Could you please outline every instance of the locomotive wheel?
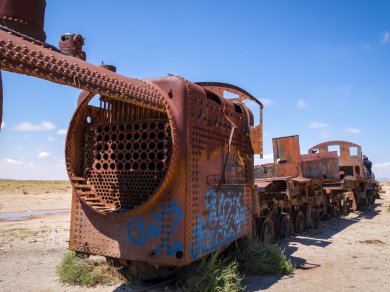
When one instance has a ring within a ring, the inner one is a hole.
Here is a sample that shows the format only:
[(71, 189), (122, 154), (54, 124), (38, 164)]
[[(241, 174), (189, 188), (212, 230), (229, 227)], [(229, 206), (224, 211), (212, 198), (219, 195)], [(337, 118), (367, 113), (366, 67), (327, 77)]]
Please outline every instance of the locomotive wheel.
[(340, 209), (340, 213), (345, 216), (348, 215), (349, 211), (348, 213), (349, 209), (348, 211), (348, 198), (345, 198), (345, 199), (341, 201)]
[(331, 216), (334, 218), (339, 218), (340, 216), (340, 210), (338, 206), (338, 204), (335, 204), (331, 206)]
[(266, 244), (272, 244), (274, 240), (275, 236), (275, 229), (274, 224), (271, 218), (267, 216), (264, 221), (262, 225), (260, 236), (261, 241)]
[(371, 204), (374, 205), (375, 204), (376, 196), (375, 194), (371, 193)]
[(297, 234), (302, 233), (305, 229), (305, 217), (303, 212), (302, 211), (298, 211), (295, 217), (294, 224), (294, 229)]
[(328, 208), (327, 206), (323, 206), (319, 215), (319, 219), (322, 220), (326, 220), (328, 217), (329, 211), (328, 213)]
[(368, 205), (371, 205), (375, 203), (375, 196), (371, 191), (367, 191), (366, 197), (367, 195), (367, 201)]
[(352, 211), (356, 211), (358, 207), (357, 201), (357, 197), (356, 193), (353, 193), (353, 199), (350, 200), (352, 200), (351, 203), (351, 207)]
[(321, 218), (320, 214), (318, 210), (317, 209), (314, 213), (313, 211), (313, 226), (314, 228), (318, 228), (320, 224)]
[(289, 214), (285, 213), (286, 214), (280, 214), (278, 220), (277, 228), (278, 234), (279, 239), (283, 239), (291, 235), (291, 228), (292, 222), (291, 218)]
[(352, 209), (352, 200), (350, 198), (346, 198), (347, 213), (348, 215), (351, 211)]
[(308, 206), (306, 209), (306, 228), (313, 228), (314, 226), (314, 214), (313, 210), (311, 206)]

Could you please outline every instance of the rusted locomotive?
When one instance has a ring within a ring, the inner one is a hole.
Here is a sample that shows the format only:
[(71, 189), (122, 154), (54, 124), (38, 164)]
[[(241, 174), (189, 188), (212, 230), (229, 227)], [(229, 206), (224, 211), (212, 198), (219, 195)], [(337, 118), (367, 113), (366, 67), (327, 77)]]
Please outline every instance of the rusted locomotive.
[[(73, 189), (70, 238), (69, 249), (87, 254), (98, 254), (130, 266), (136, 272), (146, 278), (165, 273), (169, 268), (186, 265), (212, 252), (223, 248), (235, 240), (252, 232), (252, 219), (254, 167), (253, 153), (262, 154), (262, 104), (244, 89), (228, 84), (207, 82), (193, 83), (180, 77), (172, 76), (143, 80), (137, 80), (116, 74), (114, 66), (96, 66), (85, 61), (86, 55), (82, 50), (83, 38), (76, 34), (66, 34), (61, 37), (59, 49), (44, 43), (43, 21), (44, 1), (19, 0), (10, 1), (2, 0), (0, 4), (0, 16), (3, 20), (0, 31), (0, 60), (1, 69), (33, 76), (82, 89), (76, 110), (68, 128), (65, 153), (66, 166)], [(260, 124), (255, 127), (253, 114), (245, 104), (246, 99), (259, 105)], [(224, 98), (225, 91), (237, 96), (233, 99)]]
[[(291, 232), (291, 225), (298, 232), (306, 227), (315, 226), (324, 214), (352, 208), (360, 201), (376, 192), (376, 184), (364, 178), (360, 147), (352, 169), (354, 179), (349, 179), (351, 171), (343, 157), (327, 150), (325, 144), (314, 146), (311, 152), (318, 148), (319, 152), (300, 155), (298, 136), (274, 139), (275, 164), (254, 167), (254, 154), (262, 154), (262, 103), (245, 90), (230, 84), (210, 82), (194, 83), (176, 76), (139, 80), (118, 75), (113, 66), (97, 66), (86, 62), (86, 55), (82, 48), (84, 39), (78, 34), (66, 34), (61, 37), (59, 49), (45, 43), (45, 34), (43, 30), (44, 0), (0, 0), (0, 69), (20, 73), (75, 87), (83, 90), (79, 97), (78, 105), (68, 128), (65, 153), (66, 166), (73, 189), (69, 248), (80, 253), (102, 255), (115, 262), (127, 265), (137, 274), (150, 278), (165, 274), (173, 268), (186, 265), (212, 252), (220, 250), (245, 235), (257, 234), (266, 242), (272, 242), (276, 234), (282, 238)], [(258, 104), (259, 125), (254, 124), (254, 115), (246, 105), (246, 100)], [(225, 92), (237, 96), (232, 99), (225, 98)]]
[(362, 205), (373, 204), (376, 198), (379, 197), (380, 187), (367, 163), (368, 159), (362, 156), (361, 146), (350, 142), (342, 141), (331, 141), (316, 145), (309, 149), (308, 154), (300, 155), (299, 136), (273, 138), (274, 163), (255, 166), (255, 184), (259, 190), (255, 196), (258, 218), (258, 232), (264, 241), (273, 242), (275, 235), (282, 238), (293, 232), (300, 233), (306, 228), (317, 226), (320, 220), (330, 215), (336, 217), (342, 214), (347, 215), (351, 210), (355, 210)]

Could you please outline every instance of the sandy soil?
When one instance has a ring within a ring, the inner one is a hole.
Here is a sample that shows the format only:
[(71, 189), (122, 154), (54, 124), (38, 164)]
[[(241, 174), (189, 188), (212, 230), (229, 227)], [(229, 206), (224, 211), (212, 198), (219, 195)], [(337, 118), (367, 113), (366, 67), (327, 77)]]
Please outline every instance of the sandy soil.
[(385, 187), (386, 193), (381, 195), (381, 199), (376, 201), (375, 207), (368, 208), (362, 212), (353, 213), (344, 218), (330, 220), (322, 223), (320, 228), (305, 231), (302, 235), (293, 237), (281, 244), (296, 266), (294, 273), (290, 276), (246, 276), (247, 290), (252, 291), (372, 291), (390, 291), (390, 186)]
[[(256, 276), (246, 275), (245, 282), (249, 291), (351, 291), (388, 291), (390, 286), (390, 213), (388, 209), (390, 205), (390, 187), (386, 187), (386, 192), (375, 206), (362, 212), (351, 214), (345, 218), (323, 222), (320, 228), (307, 231), (301, 235), (285, 241), (281, 245), (297, 267), (292, 276)], [(56, 273), (56, 267), (67, 248), (69, 232), (69, 213), (30, 217), (26, 220), (18, 221), (0, 221), (0, 291), (130, 291), (135, 289), (124, 286), (109, 286), (90, 289), (67, 286), (59, 283)], [(50, 185), (29, 189), (27, 182), (24, 191), (16, 188), (4, 190), (0, 181), (0, 213), (31, 210), (70, 209), (70, 189), (44, 189)]]
[(71, 203), (71, 184), (67, 181), (24, 181), (0, 180), (0, 213), (7, 212), (30, 211), (42, 210), (63, 209), (70, 209)]

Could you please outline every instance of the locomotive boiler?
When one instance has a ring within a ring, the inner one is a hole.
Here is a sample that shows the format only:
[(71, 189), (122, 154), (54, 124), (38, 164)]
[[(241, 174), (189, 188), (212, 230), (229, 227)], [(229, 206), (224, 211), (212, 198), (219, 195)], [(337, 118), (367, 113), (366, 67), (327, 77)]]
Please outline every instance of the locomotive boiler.
[[(0, 29), (0, 60), (1, 69), (24, 74), (75, 87), (83, 90), (78, 99), (78, 105), (68, 128), (65, 151), (66, 166), (73, 189), (69, 248), (80, 253), (102, 255), (115, 262), (127, 265), (136, 273), (146, 278), (162, 275), (174, 267), (186, 265), (210, 253), (221, 249), (244, 235), (252, 233), (252, 216), (254, 169), (253, 153), (262, 154), (262, 104), (248, 92), (234, 85), (211, 82), (194, 83), (177, 76), (138, 80), (118, 75), (113, 66), (96, 66), (85, 61), (87, 55), (82, 50), (83, 38), (76, 34), (65, 34), (61, 37), (59, 49), (44, 43), (43, 19), (45, 0), (26, 0), (10, 1), (2, 0), (0, 4), (0, 16), (3, 20)], [(257, 104), (260, 124), (255, 126), (253, 112), (244, 104), (248, 100)], [(225, 98), (226, 93), (235, 94), (235, 99)]]

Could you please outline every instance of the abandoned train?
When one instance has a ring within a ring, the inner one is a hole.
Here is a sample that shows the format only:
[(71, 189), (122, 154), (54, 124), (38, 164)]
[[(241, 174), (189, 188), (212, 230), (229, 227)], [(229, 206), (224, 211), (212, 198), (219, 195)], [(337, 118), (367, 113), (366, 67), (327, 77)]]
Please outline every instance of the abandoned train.
[[(212, 252), (220, 250), (243, 236), (256, 234), (267, 242), (272, 242), (276, 236), (283, 237), (318, 224), (319, 220), (329, 214), (336, 216), (341, 212), (345, 213), (363, 203), (372, 203), (378, 192), (378, 185), (373, 178), (369, 169), (364, 170), (360, 146), (345, 142), (330, 142), (341, 146), (340, 155), (328, 151), (327, 144), (321, 144), (310, 149), (310, 154), (300, 155), (298, 136), (273, 139), (275, 163), (254, 167), (254, 154), (262, 154), (262, 103), (245, 90), (230, 84), (208, 82), (194, 83), (177, 76), (138, 80), (116, 74), (114, 66), (96, 66), (85, 61), (87, 55), (82, 50), (83, 38), (76, 34), (66, 34), (61, 37), (59, 49), (45, 43), (45, 34), (43, 30), (44, 0), (18, 0), (17, 2), (2, 0), (0, 4), (0, 45), (1, 69), (33, 76), (82, 89), (77, 107), (69, 126), (66, 143), (66, 166), (73, 189), (69, 248), (80, 253), (102, 255), (126, 265), (147, 279), (166, 273), (173, 267), (184, 266)], [(246, 104), (248, 100), (258, 105), (259, 124), (255, 125), (254, 115)], [(348, 147), (357, 147), (356, 156), (347, 156)], [(224, 97), (226, 92), (235, 94), (237, 98), (229, 99)]]
[(347, 215), (350, 211), (362, 206), (372, 204), (379, 197), (380, 187), (375, 180), (368, 158), (362, 155), (361, 146), (347, 141), (330, 141), (314, 146), (308, 150), (308, 154), (300, 155), (299, 136), (273, 138), (274, 163), (255, 166), (255, 185), (258, 191), (255, 197), (256, 214), (261, 214), (257, 221), (257, 231), (262, 240), (266, 242), (272, 242), (276, 236), (283, 238), (287, 236), (293, 231), (297, 233), (302, 232), (305, 228), (316, 227), (320, 220), (328, 216), (337, 217), (342, 214)]

